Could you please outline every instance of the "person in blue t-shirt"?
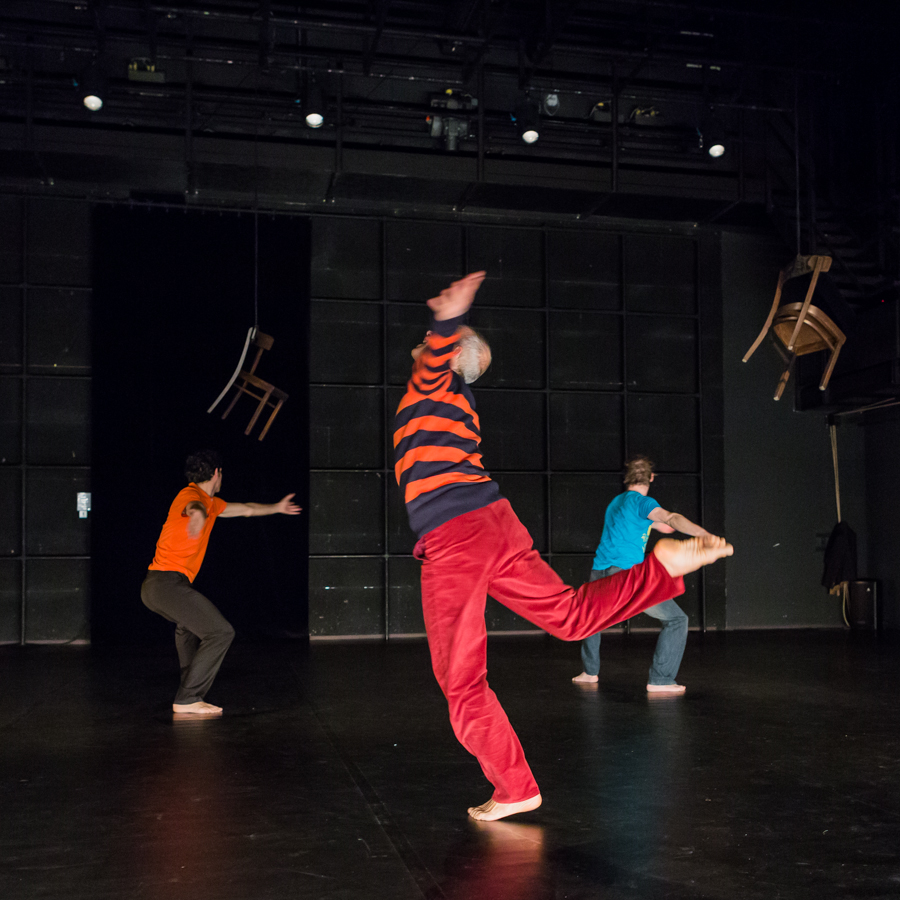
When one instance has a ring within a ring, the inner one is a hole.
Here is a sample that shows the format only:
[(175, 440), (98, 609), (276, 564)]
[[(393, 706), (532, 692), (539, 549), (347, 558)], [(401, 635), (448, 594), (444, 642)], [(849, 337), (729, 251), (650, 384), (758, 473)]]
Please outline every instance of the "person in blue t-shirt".
[[(626, 463), (623, 481), (627, 489), (611, 502), (606, 511), (603, 532), (592, 567), (590, 582), (609, 576), (643, 562), (650, 531), (654, 529), (666, 533), (678, 532), (693, 536), (704, 536), (710, 533), (680, 514), (667, 511), (648, 495), (650, 485), (654, 480), (654, 463), (643, 455), (633, 457)], [(647, 691), (651, 693), (681, 694), (686, 688), (675, 681), (681, 662), (688, 632), (688, 617), (674, 601), (670, 599), (644, 610), (646, 614), (661, 620), (662, 627), (649, 673)], [(597, 683), (599, 673), (601, 632), (582, 641), (581, 654), (584, 668), (581, 674), (572, 679), (575, 683)]]

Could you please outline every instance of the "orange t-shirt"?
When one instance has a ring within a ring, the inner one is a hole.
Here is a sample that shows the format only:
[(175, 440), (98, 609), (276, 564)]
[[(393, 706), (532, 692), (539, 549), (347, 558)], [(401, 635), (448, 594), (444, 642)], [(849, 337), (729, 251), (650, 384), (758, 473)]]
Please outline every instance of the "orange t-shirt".
[[(195, 579), (205, 555), (211, 530), (216, 519), (227, 505), (226, 501), (209, 495), (193, 482), (179, 492), (171, 506), (157, 543), (155, 556), (149, 570), (174, 571), (185, 574), (191, 582)], [(201, 502), (206, 509), (207, 517), (200, 535), (196, 539), (188, 535), (189, 518), (184, 512), (187, 505), (196, 501)]]

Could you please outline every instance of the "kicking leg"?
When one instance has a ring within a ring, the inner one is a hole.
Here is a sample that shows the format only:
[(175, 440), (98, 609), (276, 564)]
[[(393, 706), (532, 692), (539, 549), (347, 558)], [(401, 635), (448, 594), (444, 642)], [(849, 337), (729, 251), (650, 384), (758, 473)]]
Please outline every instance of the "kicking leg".
[(677, 540), (666, 538), (659, 540), (654, 547), (652, 552), (671, 576), (676, 578), (697, 570), (721, 558), (733, 555), (733, 546), (727, 543), (724, 538), (708, 535), (684, 540)]
[(565, 584), (533, 548), (530, 536), (507, 504), (500, 535), (505, 536), (503, 564), (487, 588), (490, 595), (523, 617), (563, 640), (581, 640), (683, 592), (684, 588), (681, 576), (715, 560), (733, 554), (733, 548), (720, 538), (708, 536), (683, 541), (661, 539), (643, 562), (624, 571), (583, 585), (577, 589)]

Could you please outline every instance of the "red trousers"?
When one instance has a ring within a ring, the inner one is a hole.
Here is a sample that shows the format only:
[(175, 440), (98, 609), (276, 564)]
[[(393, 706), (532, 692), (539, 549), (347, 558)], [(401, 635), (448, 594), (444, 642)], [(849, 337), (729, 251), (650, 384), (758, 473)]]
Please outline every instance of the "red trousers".
[(519, 802), (540, 793), (518, 739), (487, 680), (485, 607), (487, 594), (532, 623), (564, 641), (578, 641), (629, 618), (647, 608), (685, 592), (682, 578), (673, 579), (652, 554), (642, 563), (620, 573), (574, 588), (565, 584), (533, 548), (532, 539), (505, 499), (455, 518), (427, 533), (416, 545), (415, 556), (423, 561), (421, 580), (424, 617), (434, 672), (449, 705), (451, 725), (461, 744), (475, 756), (494, 789), (493, 800), (503, 803)]

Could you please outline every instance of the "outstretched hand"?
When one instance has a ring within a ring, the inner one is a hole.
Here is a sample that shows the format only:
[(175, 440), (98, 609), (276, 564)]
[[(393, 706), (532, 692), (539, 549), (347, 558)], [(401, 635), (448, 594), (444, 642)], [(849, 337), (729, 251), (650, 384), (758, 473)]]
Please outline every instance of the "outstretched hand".
[(428, 300), (427, 305), (431, 310), (436, 321), (441, 321), (458, 317), (466, 313), (472, 304), (476, 293), (486, 276), (486, 271), (479, 271), (470, 274), (459, 280), (454, 282), (437, 296)]
[(282, 498), (276, 505), (276, 512), (281, 514), (294, 515), (300, 514), (302, 508), (292, 502), (295, 495), (295, 493), (291, 493)]

